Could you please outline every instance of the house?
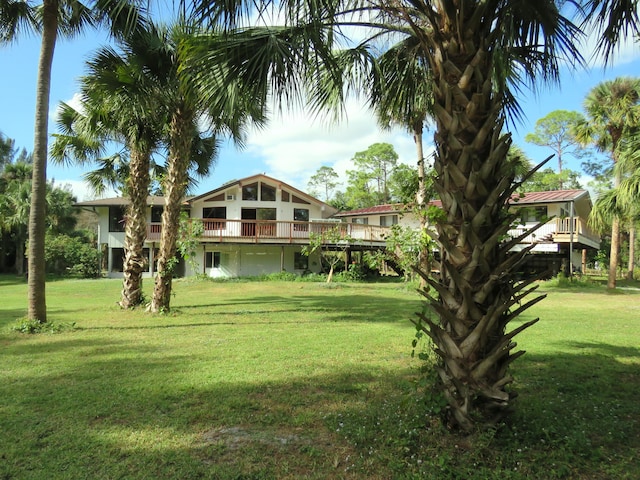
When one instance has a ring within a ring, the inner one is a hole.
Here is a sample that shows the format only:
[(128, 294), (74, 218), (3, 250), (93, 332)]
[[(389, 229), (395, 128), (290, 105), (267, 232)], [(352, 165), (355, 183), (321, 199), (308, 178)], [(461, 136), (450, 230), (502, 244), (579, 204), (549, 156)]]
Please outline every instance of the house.
[[(310, 243), (311, 236), (337, 228), (346, 236), (354, 239), (353, 249), (384, 248), (384, 227), (342, 223), (330, 217), (336, 213), (335, 208), (283, 182), (262, 174), (230, 182), (201, 195), (185, 199), (182, 207), (192, 222), (201, 222), (203, 228), (193, 262), (180, 262), (176, 271), (176, 276), (189, 276), (203, 274), (212, 277), (231, 277), (254, 276), (284, 271), (301, 274), (305, 272), (320, 272), (321, 267), (318, 255), (308, 257), (302, 254), (302, 248)], [(122, 277), (124, 253), (124, 233), (126, 208), (129, 202), (125, 197), (79, 202), (77, 206), (95, 211), (98, 217), (98, 234), (99, 242), (107, 258), (108, 277)], [(145, 252), (148, 262), (146, 278), (154, 275), (154, 262), (161, 236), (161, 218), (165, 197), (151, 196), (148, 200), (148, 229)]]
[[(600, 248), (600, 238), (587, 225), (587, 219), (593, 207), (587, 190), (560, 190), (558, 191), (532, 192), (514, 196), (510, 204), (512, 209), (517, 209), (521, 214), (521, 221), (508, 232), (514, 239), (544, 220), (544, 225), (533, 233), (524, 237), (512, 250), (518, 251), (533, 243), (535, 244), (523, 267), (526, 271), (544, 271), (549, 270), (556, 275), (569, 261), (569, 251), (574, 271), (584, 271), (588, 249), (596, 250)], [(407, 211), (402, 204), (388, 204), (337, 213), (334, 217), (353, 224), (388, 226), (397, 224), (414, 228), (419, 228), (419, 221), (411, 211)], [(440, 206), (440, 201), (432, 201), (431, 205)]]

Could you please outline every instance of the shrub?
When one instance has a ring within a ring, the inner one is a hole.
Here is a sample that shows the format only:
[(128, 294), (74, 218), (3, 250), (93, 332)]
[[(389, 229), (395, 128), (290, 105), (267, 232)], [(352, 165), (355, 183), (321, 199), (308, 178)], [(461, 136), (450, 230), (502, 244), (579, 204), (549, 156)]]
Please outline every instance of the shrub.
[(83, 278), (96, 278), (100, 276), (100, 253), (97, 249), (82, 238), (65, 235), (48, 235), (45, 244), (45, 257), (47, 273), (59, 275), (68, 275)]

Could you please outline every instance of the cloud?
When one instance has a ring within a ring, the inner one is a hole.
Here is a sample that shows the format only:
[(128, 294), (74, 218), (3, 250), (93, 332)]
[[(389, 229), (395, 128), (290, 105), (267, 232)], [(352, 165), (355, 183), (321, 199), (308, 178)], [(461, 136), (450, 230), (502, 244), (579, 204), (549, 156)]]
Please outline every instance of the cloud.
[(63, 188), (71, 191), (76, 198), (78, 202), (86, 201), (101, 198), (110, 198), (119, 196), (119, 194), (110, 188), (107, 189), (104, 194), (97, 196), (95, 194), (87, 183), (81, 180), (73, 179), (60, 179), (62, 180), (54, 179), (54, 185), (59, 188)]
[(267, 174), (305, 190), (309, 178), (322, 166), (330, 166), (340, 175), (343, 182), (346, 178), (346, 171), (354, 168), (351, 159), (355, 153), (366, 149), (372, 144), (382, 142), (392, 144), (403, 163), (415, 164), (416, 160), (415, 146), (412, 138), (405, 130), (398, 128), (388, 131), (382, 131), (377, 125), (375, 116), (371, 110), (361, 107), (355, 100), (347, 104), (345, 119), (334, 124), (320, 118), (316, 118), (303, 112), (289, 111), (273, 119), (268, 128), (260, 132), (255, 132), (250, 135), (247, 144), (247, 153), (262, 160), (268, 167)]
[[(82, 97), (80, 93), (76, 92), (69, 100), (65, 100), (64, 103), (65, 103), (81, 113), (83, 110)], [(49, 115), (49, 120), (52, 125), (58, 124), (57, 122), (60, 110), (60, 104), (56, 104), (54, 108), (50, 110)]]

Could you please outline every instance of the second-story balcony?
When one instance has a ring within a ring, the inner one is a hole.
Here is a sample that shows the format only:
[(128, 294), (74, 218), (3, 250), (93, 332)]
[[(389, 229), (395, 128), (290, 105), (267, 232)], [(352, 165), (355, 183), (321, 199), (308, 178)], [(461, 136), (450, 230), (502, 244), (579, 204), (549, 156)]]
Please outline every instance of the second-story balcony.
[[(600, 248), (600, 237), (590, 229), (584, 219), (577, 217), (567, 218), (556, 218), (551, 220), (534, 232), (521, 240), (521, 244), (529, 244), (533, 243), (544, 244), (568, 244), (572, 242), (577, 246), (582, 243), (585, 247)], [(508, 234), (513, 237), (521, 235), (531, 228), (534, 224), (529, 225), (519, 225), (515, 228), (509, 230)]]
[[(202, 222), (203, 232), (200, 241), (215, 243), (275, 243), (308, 244), (312, 235), (323, 235), (323, 241), (328, 244), (332, 243), (337, 244), (348, 241), (358, 244), (368, 244), (374, 246), (384, 246), (386, 237), (390, 231), (388, 227), (339, 222), (315, 222), (260, 220), (201, 219), (200, 219), (192, 219), (191, 222)], [(162, 227), (160, 223), (152, 223), (148, 225), (147, 242), (160, 241)]]

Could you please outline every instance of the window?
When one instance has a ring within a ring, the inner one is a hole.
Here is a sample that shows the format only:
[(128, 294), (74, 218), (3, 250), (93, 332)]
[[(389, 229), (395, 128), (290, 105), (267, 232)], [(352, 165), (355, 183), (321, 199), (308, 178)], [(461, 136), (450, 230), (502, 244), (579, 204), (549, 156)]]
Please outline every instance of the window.
[(162, 219), (161, 219), (163, 211), (163, 207), (161, 206), (152, 206), (151, 209), (151, 222), (154, 223), (161, 223)]
[(204, 230), (221, 230), (226, 228), (226, 222), (214, 221), (206, 221), (212, 219), (226, 219), (226, 207), (207, 207), (203, 208)]
[[(294, 208), (294, 213), (293, 217), (294, 221), (299, 222), (309, 222), (309, 210), (307, 209)], [(293, 227), (294, 231), (308, 231), (309, 227), (308, 224), (300, 224), (294, 223)]]
[(276, 209), (274, 208), (258, 208), (257, 211), (257, 219), (260, 220), (276, 220)]
[(111, 251), (112, 259), (111, 272), (123, 272), (124, 259), (125, 253), (123, 248), (112, 248)]
[(206, 252), (205, 257), (205, 268), (220, 268), (221, 264), (221, 252)]
[(109, 209), (109, 232), (125, 232), (125, 208), (122, 206), (110, 206)]
[(360, 224), (367, 225), (368, 223), (368, 217), (357, 217), (352, 219), (352, 223), (355, 224)]
[(529, 207), (523, 208), (522, 218), (524, 222), (537, 222), (546, 221), (548, 217), (547, 209), (546, 205), (541, 207)]
[(308, 268), (308, 257), (300, 252), (295, 252), (294, 255), (294, 269), (297, 270), (307, 270)]
[(261, 198), (260, 196), (261, 201), (275, 201), (276, 199), (276, 188), (264, 183), (261, 183)]
[(242, 200), (254, 201), (258, 201), (258, 183), (256, 182), (249, 185), (244, 185), (242, 188)]
[(290, 200), (290, 196), (289, 192), (287, 192), (283, 190), (281, 193), (281, 198), (283, 202), (289, 202)]
[(386, 215), (384, 216), (380, 216), (380, 226), (387, 227), (389, 227), (398, 223), (398, 215)]
[(309, 204), (311, 203), (295, 195), (292, 195), (292, 201), (295, 203), (305, 204)]

